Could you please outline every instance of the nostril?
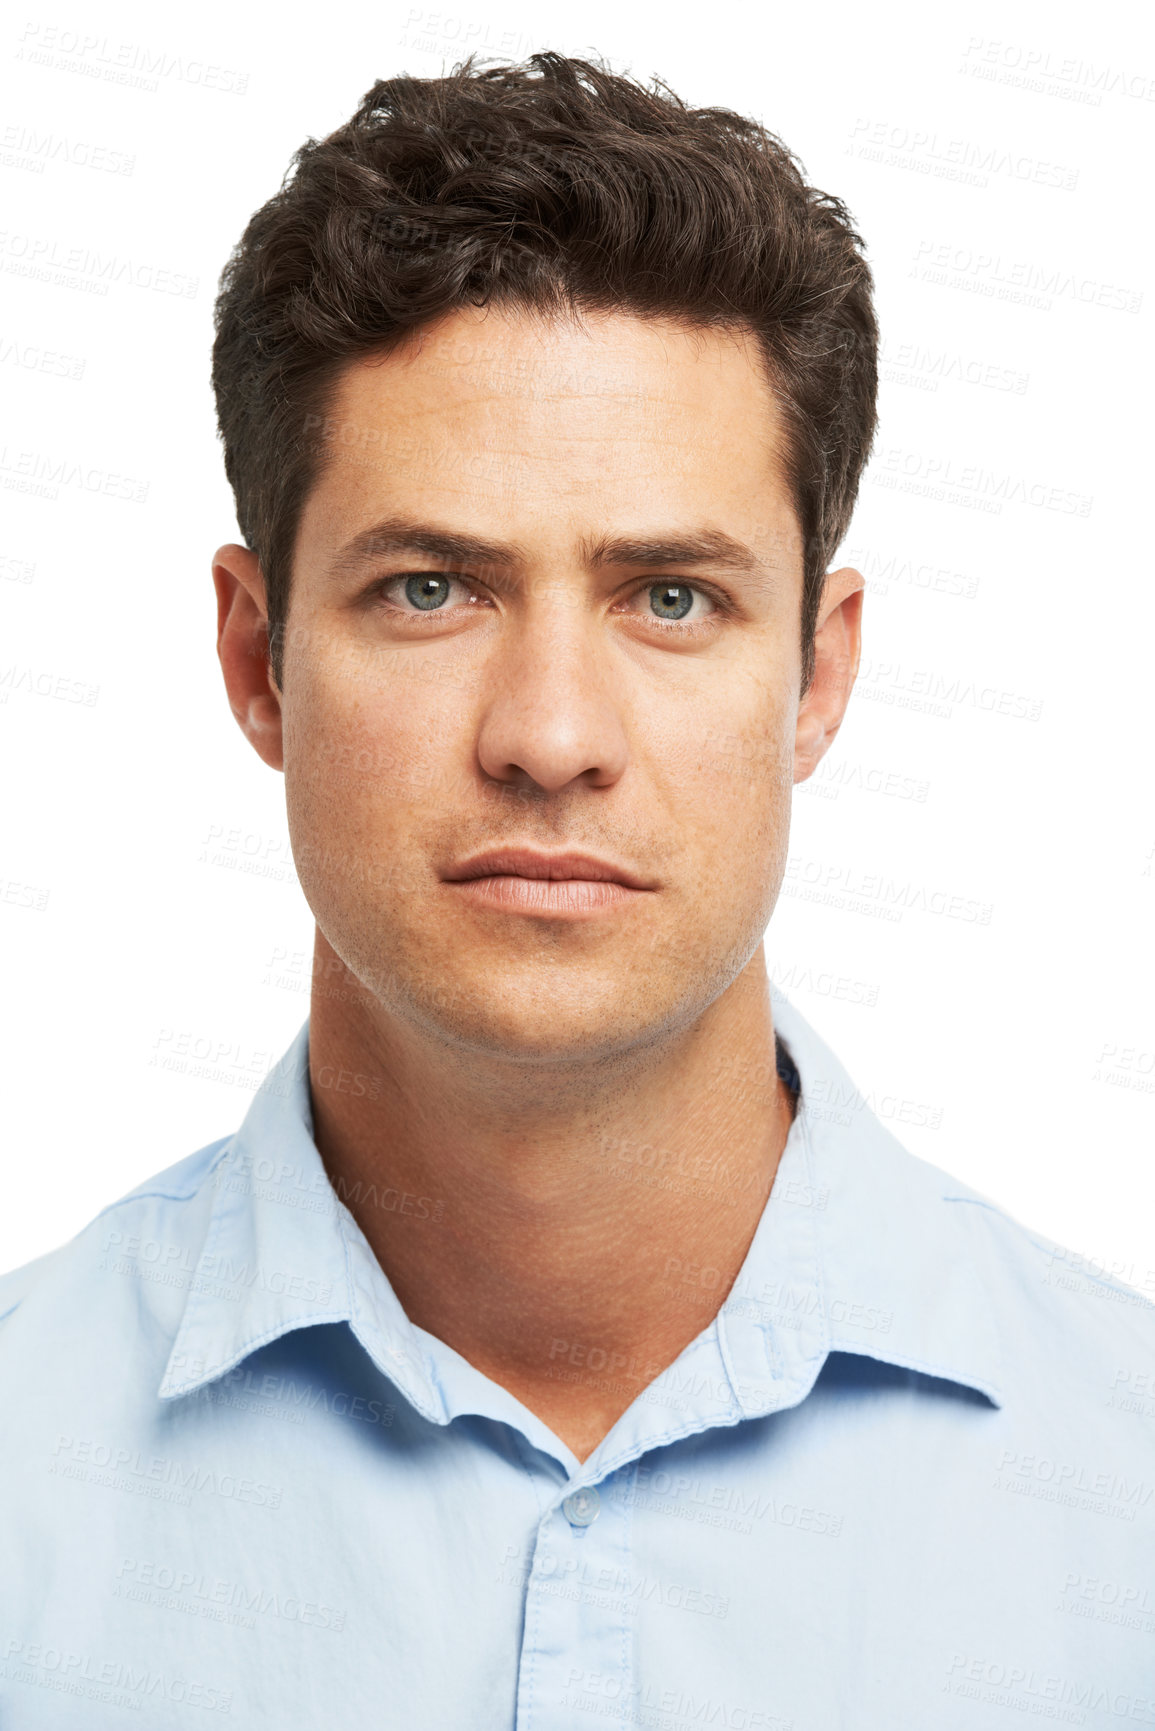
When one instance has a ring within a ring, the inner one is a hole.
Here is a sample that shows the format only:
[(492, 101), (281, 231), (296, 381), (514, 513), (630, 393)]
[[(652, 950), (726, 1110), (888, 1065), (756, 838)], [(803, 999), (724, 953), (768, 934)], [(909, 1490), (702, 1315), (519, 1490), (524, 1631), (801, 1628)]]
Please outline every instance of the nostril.
[(584, 691), (564, 695), (523, 689), (495, 699), (487, 708), (478, 731), (477, 754), (481, 771), (494, 780), (528, 786), (553, 794), (573, 784), (610, 786), (623, 774), (629, 756), (625, 727), (617, 706), (587, 684)]

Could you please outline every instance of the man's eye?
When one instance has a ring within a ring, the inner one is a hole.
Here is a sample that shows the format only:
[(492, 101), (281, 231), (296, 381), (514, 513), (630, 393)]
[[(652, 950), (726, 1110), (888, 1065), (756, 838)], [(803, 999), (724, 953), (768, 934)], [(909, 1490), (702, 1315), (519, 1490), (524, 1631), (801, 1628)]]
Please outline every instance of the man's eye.
[(423, 612), (435, 611), (446, 606), (455, 587), (469, 595), (459, 578), (430, 572), (422, 572), (392, 579), (382, 587), (382, 594), (404, 610), (406, 603)]
[(714, 610), (713, 605), (704, 593), (688, 585), (681, 584), (659, 583), (650, 586), (648, 590), (648, 603), (652, 615), (663, 620), (677, 622), (685, 621), (694, 609), (694, 619), (707, 616)]

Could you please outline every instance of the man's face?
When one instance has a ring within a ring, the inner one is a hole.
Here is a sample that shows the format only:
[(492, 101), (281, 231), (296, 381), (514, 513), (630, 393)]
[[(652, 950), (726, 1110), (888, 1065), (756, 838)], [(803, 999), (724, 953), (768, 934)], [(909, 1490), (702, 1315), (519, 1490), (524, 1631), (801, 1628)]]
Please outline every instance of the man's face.
[[(332, 405), (323, 471), (303, 510), (293, 564), (280, 719), (290, 832), (301, 882), (326, 943), (386, 1010), (427, 1034), (479, 1054), (551, 1062), (620, 1055), (695, 1021), (749, 963), (767, 926), (785, 868), (799, 713), (802, 559), (795, 519), (779, 467), (780, 421), (751, 340), (618, 314), (585, 314), (580, 323), (473, 309), (449, 317), (391, 356), (350, 362)], [(623, 869), (633, 886), (580, 892), (455, 877), (485, 850), (518, 847), (552, 855), (577, 850)]]

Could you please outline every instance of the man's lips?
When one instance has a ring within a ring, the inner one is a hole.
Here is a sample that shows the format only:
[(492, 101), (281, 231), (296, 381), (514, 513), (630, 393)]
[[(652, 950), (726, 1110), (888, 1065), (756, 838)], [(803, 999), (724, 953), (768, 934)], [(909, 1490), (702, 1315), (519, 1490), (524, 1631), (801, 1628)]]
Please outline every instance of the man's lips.
[(458, 863), (444, 874), (446, 882), (461, 885), (471, 900), (511, 911), (559, 916), (587, 914), (622, 904), (658, 886), (615, 862), (580, 852), (554, 854), (522, 847), (487, 850)]
[(613, 862), (580, 852), (552, 854), (524, 847), (489, 850), (473, 856), (445, 872), (446, 881), (456, 882), (503, 876), (555, 881), (580, 880), (595, 882), (615, 882), (634, 890), (651, 889), (657, 887), (630, 870)]

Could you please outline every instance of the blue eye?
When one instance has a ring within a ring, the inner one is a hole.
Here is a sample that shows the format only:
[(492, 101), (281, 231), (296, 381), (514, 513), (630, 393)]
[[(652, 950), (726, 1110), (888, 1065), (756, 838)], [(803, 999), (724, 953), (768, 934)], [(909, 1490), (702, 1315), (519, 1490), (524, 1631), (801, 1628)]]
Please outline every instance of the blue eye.
[(651, 587), (649, 591), (650, 604), (656, 616), (670, 620), (681, 620), (692, 608), (694, 592), (690, 587), (683, 585), (658, 584)]
[(434, 610), (444, 605), (450, 594), (450, 579), (427, 573), (410, 576), (405, 583), (405, 593), (408, 600), (416, 607), (422, 610)]

